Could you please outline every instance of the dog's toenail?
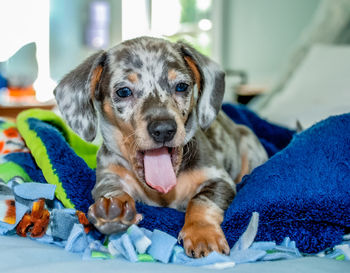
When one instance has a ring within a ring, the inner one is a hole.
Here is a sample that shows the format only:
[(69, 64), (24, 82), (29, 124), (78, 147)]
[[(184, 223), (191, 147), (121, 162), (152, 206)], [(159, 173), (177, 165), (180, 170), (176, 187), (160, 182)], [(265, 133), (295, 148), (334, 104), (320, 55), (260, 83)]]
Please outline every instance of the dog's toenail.
[(195, 254), (194, 250), (191, 250), (191, 255), (194, 259), (195, 256)]

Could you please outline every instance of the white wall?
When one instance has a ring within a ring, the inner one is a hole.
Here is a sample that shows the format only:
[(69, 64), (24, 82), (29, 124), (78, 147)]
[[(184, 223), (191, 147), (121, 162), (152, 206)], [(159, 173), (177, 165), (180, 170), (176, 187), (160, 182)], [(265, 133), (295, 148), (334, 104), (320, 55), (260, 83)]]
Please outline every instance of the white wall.
[[(86, 46), (84, 34), (85, 36), (86, 27), (88, 23), (89, 9), (89, 5), (91, 1), (85, 0), (50, 0), (50, 60), (51, 74), (52, 78), (58, 81), (67, 73), (83, 61), (83, 60), (96, 51)], [(110, 5), (111, 18), (110, 25), (110, 46), (117, 44), (121, 41), (121, 24), (122, 20), (121, 15), (121, 0), (106, 0)]]
[(278, 75), (279, 70), (283, 67), (284, 63), (304, 28), (309, 23), (321, 0), (223, 0), (223, 35), (224, 39), (222, 45), (223, 56), (222, 57), (222, 63), (225, 68), (238, 69), (245, 70), (248, 74), (250, 83), (268, 87)]

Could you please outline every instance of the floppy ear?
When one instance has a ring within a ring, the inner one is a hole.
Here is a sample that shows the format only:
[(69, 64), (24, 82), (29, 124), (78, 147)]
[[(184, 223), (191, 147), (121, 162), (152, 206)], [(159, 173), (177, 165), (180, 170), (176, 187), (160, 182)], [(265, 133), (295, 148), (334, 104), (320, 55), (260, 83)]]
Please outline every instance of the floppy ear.
[(196, 82), (199, 94), (197, 104), (197, 113), (198, 123), (202, 129), (207, 129), (215, 119), (221, 107), (225, 89), (225, 73), (216, 63), (186, 44), (179, 42), (181, 51), (187, 64), (192, 71)]
[(97, 129), (97, 117), (93, 102), (93, 98), (102, 74), (106, 56), (104, 51), (100, 51), (89, 57), (81, 64), (63, 78), (55, 89), (54, 92), (60, 111), (72, 129), (87, 141), (91, 141), (96, 137)]

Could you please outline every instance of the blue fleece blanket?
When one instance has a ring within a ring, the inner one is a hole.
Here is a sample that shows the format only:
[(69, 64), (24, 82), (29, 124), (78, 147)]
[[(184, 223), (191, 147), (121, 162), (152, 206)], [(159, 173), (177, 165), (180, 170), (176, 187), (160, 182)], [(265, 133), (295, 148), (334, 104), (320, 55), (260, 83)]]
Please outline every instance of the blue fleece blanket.
[[(230, 246), (235, 243), (246, 227), (253, 212), (257, 211), (260, 215), (259, 227), (256, 240), (270, 241), (274, 240), (280, 243), (286, 236), (297, 242), (297, 246), (302, 252), (315, 253), (340, 243), (345, 232), (349, 231), (350, 225), (350, 136), (348, 132), (350, 127), (350, 114), (332, 117), (317, 124), (304, 132), (294, 135), (294, 131), (271, 124), (261, 119), (245, 107), (229, 105), (225, 105), (222, 109), (234, 120), (239, 123), (245, 124), (254, 130), (270, 155), (274, 155), (265, 164), (255, 169), (252, 174), (244, 177), (236, 197), (226, 212), (222, 227)], [(91, 194), (86, 194), (92, 189), (94, 181), (87, 181), (85, 176), (94, 177), (94, 171), (83, 164), (73, 164), (82, 160), (77, 156), (70, 157), (70, 164), (62, 164), (62, 154), (66, 153), (69, 146), (64, 141), (64, 137), (58, 129), (43, 121), (33, 118), (31, 122), (31, 129), (37, 132), (48, 151), (53, 167), (62, 179), (68, 181), (63, 186), (73, 204), (79, 209), (86, 211), (88, 204), (92, 203)], [(166, 232), (176, 237), (181, 229), (184, 221), (184, 213), (172, 209), (152, 207), (142, 204), (137, 204), (138, 211), (144, 215), (144, 219), (139, 225), (151, 230), (158, 229)], [(75, 168), (74, 177), (65, 177), (65, 168), (71, 174), (70, 166), (83, 166), (81, 170)], [(38, 132), (44, 128), (45, 133)], [(16, 160), (13, 154), (11, 160)], [(31, 163), (26, 159), (26, 165)], [(79, 183), (81, 177), (83, 183)]]

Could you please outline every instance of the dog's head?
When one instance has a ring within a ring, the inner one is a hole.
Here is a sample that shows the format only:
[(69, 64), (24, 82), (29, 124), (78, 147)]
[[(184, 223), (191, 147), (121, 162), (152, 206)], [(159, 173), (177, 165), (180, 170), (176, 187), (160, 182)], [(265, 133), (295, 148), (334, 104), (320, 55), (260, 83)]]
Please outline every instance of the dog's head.
[[(96, 136), (98, 116), (105, 145), (111, 150), (122, 154), (131, 164), (140, 181), (145, 181), (153, 188), (165, 193), (171, 189), (176, 181), (176, 174), (182, 160), (182, 148), (193, 136), (198, 128), (206, 129), (216, 117), (221, 105), (224, 92), (224, 73), (219, 69), (218, 65), (191, 47), (181, 42), (173, 43), (161, 39), (143, 37), (127, 41), (107, 51), (101, 51), (93, 55), (64, 78), (55, 89), (55, 95), (61, 112), (69, 124), (80, 136), (89, 141), (93, 140)], [(197, 87), (198, 96), (194, 94)]]

